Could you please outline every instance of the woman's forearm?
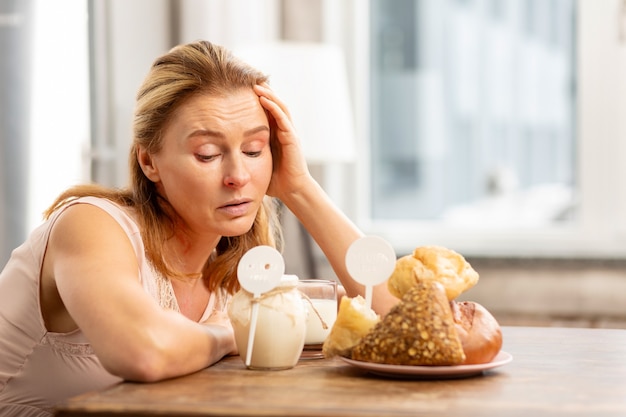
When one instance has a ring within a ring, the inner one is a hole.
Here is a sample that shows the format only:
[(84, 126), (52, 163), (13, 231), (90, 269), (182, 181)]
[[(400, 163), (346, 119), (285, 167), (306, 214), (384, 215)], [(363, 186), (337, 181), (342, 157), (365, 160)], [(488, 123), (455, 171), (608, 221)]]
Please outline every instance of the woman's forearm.
[[(364, 295), (364, 288), (351, 277), (346, 268), (345, 257), (349, 247), (354, 241), (364, 235), (358, 228), (332, 201), (317, 182), (311, 180), (310, 184), (289, 196), (288, 201), (282, 201), (301, 222), (326, 256), (331, 266), (346, 289), (347, 295), (352, 297), (358, 294)], [(380, 314), (386, 313), (398, 300), (388, 293), (386, 282), (375, 287), (372, 305), (374, 310)]]

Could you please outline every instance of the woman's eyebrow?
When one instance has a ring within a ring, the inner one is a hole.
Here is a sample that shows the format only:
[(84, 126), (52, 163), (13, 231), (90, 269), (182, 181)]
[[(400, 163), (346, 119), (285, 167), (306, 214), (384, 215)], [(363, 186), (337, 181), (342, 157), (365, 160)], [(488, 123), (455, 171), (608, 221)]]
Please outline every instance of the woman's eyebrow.
[(198, 129), (196, 130), (195, 130), (189, 134), (188, 138), (199, 136), (208, 136), (220, 138), (224, 138), (225, 136), (224, 134), (218, 131), (216, 131), (208, 129)]
[(250, 129), (244, 132), (244, 136), (250, 136), (260, 132), (265, 131), (269, 132), (269, 127), (265, 125), (262, 125), (255, 128)]
[[(225, 138), (225, 134), (219, 131), (208, 129), (197, 129), (190, 134), (189, 137), (202, 136), (207, 136), (221, 138)], [(269, 132), (269, 127), (265, 125), (263, 125), (250, 129), (244, 132), (244, 136), (250, 136), (260, 132), (266, 131)]]

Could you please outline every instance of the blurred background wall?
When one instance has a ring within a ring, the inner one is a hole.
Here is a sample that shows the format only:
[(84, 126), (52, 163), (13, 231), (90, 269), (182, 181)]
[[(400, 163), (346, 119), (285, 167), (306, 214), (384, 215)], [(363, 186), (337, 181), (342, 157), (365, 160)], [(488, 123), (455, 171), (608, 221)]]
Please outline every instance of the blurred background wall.
[(28, 225), (24, 214), (27, 210), (28, 198), (28, 179), (30, 174), (29, 147), (30, 128), (32, 119), (30, 110), (32, 82), (33, 28), (31, 17), (33, 13), (33, 1), (17, 1), (0, 1), (0, 56), (4, 57), (0, 61), (0, 232), (0, 265), (4, 265), (11, 250), (22, 242)]

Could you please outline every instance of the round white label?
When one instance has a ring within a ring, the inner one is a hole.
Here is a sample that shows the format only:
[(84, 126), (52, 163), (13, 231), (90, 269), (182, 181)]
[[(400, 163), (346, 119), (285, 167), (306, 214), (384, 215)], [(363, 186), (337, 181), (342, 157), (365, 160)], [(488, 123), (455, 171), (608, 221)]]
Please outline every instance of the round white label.
[(244, 254), (238, 264), (237, 274), (240, 285), (247, 291), (257, 296), (274, 288), (279, 284), (284, 273), (285, 267), (284, 260), (281, 254), (275, 249), (269, 246), (258, 246), (251, 249)]
[(396, 255), (394, 250), (390, 243), (383, 239), (377, 236), (367, 236), (359, 239), (352, 243), (347, 252), (346, 257), (346, 266), (353, 279), (362, 285), (373, 286), (383, 282), (389, 278), (395, 268), (396, 260)]

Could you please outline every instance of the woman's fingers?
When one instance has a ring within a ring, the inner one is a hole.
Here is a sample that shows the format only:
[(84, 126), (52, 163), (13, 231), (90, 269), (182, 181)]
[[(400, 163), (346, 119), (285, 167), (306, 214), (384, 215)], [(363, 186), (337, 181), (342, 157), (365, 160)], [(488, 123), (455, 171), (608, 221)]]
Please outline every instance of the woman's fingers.
[(268, 83), (263, 83), (259, 85), (260, 89), (259, 89), (263, 94), (265, 96), (276, 103), (277, 103), (280, 108), (287, 116), (291, 121), (291, 115), (288, 107), (280, 98), (271, 88)]
[(270, 111), (279, 124), (279, 128), (282, 130), (293, 130), (292, 118), (289, 109), (281, 99), (265, 84), (255, 86), (255, 91), (260, 98), (263, 106)]

